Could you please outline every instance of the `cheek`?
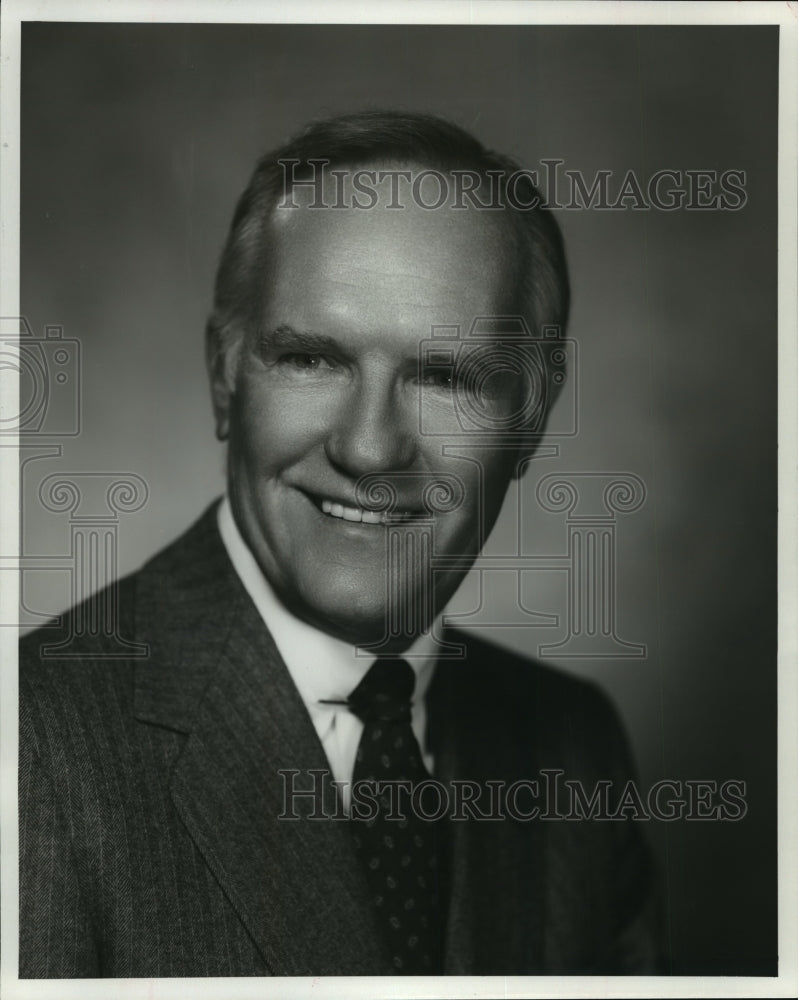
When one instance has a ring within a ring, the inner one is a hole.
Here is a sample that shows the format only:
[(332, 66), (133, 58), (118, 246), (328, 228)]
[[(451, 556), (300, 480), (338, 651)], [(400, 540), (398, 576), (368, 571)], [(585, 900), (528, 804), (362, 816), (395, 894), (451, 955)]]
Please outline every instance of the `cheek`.
[(318, 401), (302, 394), (260, 384), (251, 385), (244, 382), (235, 394), (231, 415), (230, 442), (231, 451), (252, 471), (256, 470), (261, 474), (274, 472), (300, 459), (324, 440), (325, 432), (324, 412)]
[[(489, 531), (501, 508), (514, 471), (514, 452), (498, 448), (492, 452), (489, 447), (473, 448), (470, 459), (438, 458), (434, 468), (456, 478), (463, 497), (452, 523), (456, 523), (459, 531), (467, 533), (478, 532), (482, 526)], [(458, 440), (444, 438), (444, 445), (455, 445), (465, 453), (470, 450), (462, 437)]]

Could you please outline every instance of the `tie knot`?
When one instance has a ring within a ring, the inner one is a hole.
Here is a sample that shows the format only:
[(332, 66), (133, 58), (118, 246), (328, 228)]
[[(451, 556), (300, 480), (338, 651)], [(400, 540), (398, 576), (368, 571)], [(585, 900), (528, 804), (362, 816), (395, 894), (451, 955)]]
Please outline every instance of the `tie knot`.
[(399, 657), (379, 657), (349, 696), (348, 703), (352, 712), (364, 722), (381, 721), (410, 722), (410, 701), (415, 684), (415, 675), (407, 661)]

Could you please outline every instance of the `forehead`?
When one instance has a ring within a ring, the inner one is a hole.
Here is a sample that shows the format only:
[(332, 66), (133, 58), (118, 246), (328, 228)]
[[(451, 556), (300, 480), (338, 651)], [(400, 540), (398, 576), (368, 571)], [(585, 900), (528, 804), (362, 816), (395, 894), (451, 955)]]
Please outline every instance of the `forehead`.
[(413, 199), (411, 183), (390, 191), (387, 178), (381, 182), (367, 178), (377, 193), (377, 202), (367, 208), (356, 208), (348, 194), (338, 202), (344, 207), (314, 207), (314, 191), (297, 188), (292, 197), (295, 207), (276, 207), (272, 218), (274, 253), (272, 257), (270, 299), (295, 301), (299, 297), (323, 299), (329, 310), (366, 308), (370, 311), (401, 310), (403, 315), (424, 310), (428, 321), (448, 323), (494, 311), (511, 311), (516, 269), (509, 223), (501, 212), (481, 210), (475, 207), (454, 208), (448, 203), (432, 210)]

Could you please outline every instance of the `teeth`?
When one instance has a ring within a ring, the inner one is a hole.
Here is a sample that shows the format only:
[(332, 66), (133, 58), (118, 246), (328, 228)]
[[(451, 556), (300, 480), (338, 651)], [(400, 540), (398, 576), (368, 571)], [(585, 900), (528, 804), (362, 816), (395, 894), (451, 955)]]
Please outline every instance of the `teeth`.
[(389, 516), (386, 512), (371, 511), (350, 507), (326, 499), (321, 501), (321, 508), (324, 513), (336, 518), (342, 519), (351, 522), (361, 522), (369, 524), (380, 524), (397, 523), (409, 520), (413, 517), (410, 512), (397, 512)]

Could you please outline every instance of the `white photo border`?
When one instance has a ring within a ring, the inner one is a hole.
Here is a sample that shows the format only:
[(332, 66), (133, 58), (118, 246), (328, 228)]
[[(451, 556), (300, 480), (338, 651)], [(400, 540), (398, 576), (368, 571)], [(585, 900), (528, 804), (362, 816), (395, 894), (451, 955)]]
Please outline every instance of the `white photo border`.
[[(16, 636), (13, 629), (0, 629), (2, 664), (0, 675), (0, 897), (2, 901), (0, 994), (8, 1000), (123, 998), (218, 998), (258, 998), (333, 997), (649, 997), (793, 996), (798, 994), (798, 718), (798, 615), (798, 446), (798, 332), (796, 225), (798, 214), (798, 3), (762, 2), (628, 3), (423, 0), (416, 2), (278, 2), (262, 0), (4, 0), (1, 13), (0, 168), (2, 172), (0, 250), (0, 316), (19, 316), (20, 42), (23, 21), (235, 23), (501, 24), (778, 25), (780, 29), (779, 136), (779, 298), (779, 654), (778, 677), (779, 775), (779, 977), (773, 978), (687, 977), (447, 977), (439, 979), (345, 978), (203, 979), (32, 981), (18, 979), (18, 879), (17, 772), (18, 750)], [(16, 448), (1, 447), (0, 480), (3, 484), (0, 512), (0, 552), (18, 554), (19, 478)], [(0, 372), (0, 406), (17, 413), (18, 389), (14, 373)], [(0, 612), (17, 613), (18, 589), (7, 572), (0, 593)]]

